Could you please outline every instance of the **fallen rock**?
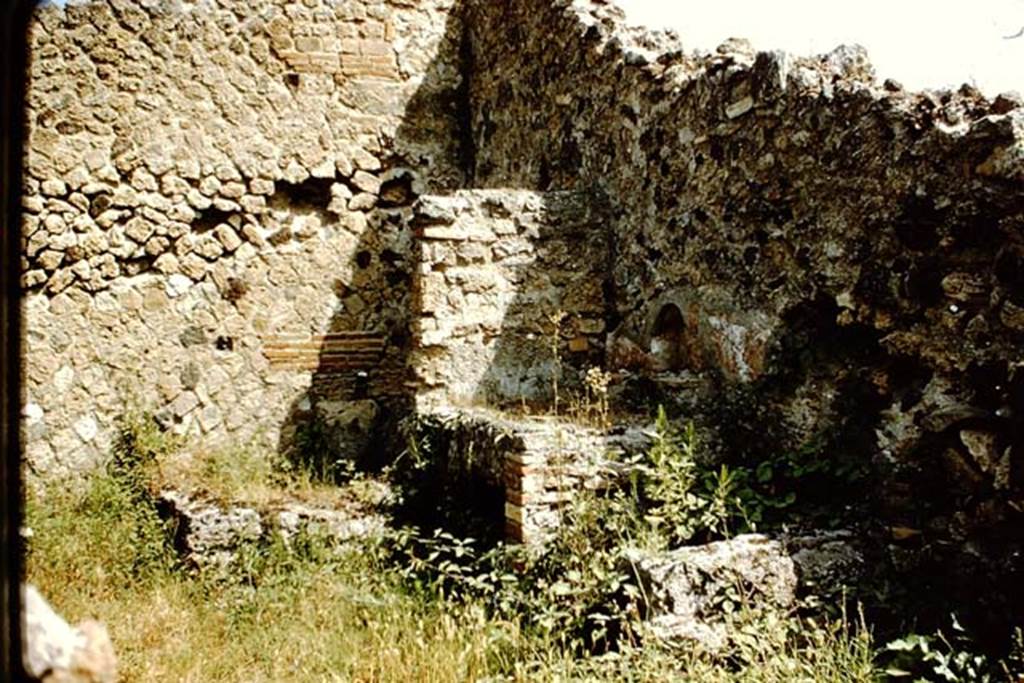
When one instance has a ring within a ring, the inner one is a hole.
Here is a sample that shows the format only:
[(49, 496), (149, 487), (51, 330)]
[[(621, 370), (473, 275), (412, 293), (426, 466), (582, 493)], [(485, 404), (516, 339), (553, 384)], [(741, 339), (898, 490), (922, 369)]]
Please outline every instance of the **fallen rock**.
[(114, 683), (117, 679), (117, 663), (112, 644), (105, 627), (96, 621), (85, 621), (73, 628), (54, 611), (34, 586), (25, 585), (22, 589), (24, 630), (23, 653), (23, 663), (26, 673), (31, 679), (45, 683)]
[(853, 544), (853, 535), (847, 532), (831, 532), (785, 539), (774, 539), (758, 534), (744, 534), (732, 539), (656, 553), (633, 551), (629, 558), (642, 583), (648, 602), (647, 626), (649, 635), (661, 640), (675, 641), (684, 640), (691, 641), (709, 651), (720, 651), (727, 644), (729, 635), (725, 615), (732, 609), (743, 606), (785, 609), (794, 607), (801, 590), (823, 585), (833, 586), (850, 582), (858, 577), (864, 565), (863, 557)]

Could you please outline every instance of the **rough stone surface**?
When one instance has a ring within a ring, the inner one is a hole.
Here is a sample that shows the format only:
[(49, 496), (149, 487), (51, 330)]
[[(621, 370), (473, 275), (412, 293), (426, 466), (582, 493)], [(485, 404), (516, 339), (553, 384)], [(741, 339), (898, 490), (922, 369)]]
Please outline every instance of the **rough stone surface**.
[[(579, 371), (601, 363), (604, 341), (603, 301), (600, 281), (610, 253), (601, 231), (603, 220), (600, 199), (585, 193), (547, 193), (496, 191), (462, 191), (447, 197), (425, 196), (414, 206), (412, 219), (419, 238), (419, 265), (414, 282), (414, 351), (411, 360), (417, 382), (416, 391), (419, 405), (501, 404), (551, 399), (551, 377), (558, 371), (563, 386), (580, 384)], [(565, 316), (555, 323), (559, 311)]]
[(161, 515), (175, 521), (174, 541), (183, 557), (199, 568), (214, 566), (226, 566), (232, 562), (236, 552), (242, 545), (259, 541), (264, 536), (264, 527), (259, 512), (249, 507), (224, 507), (194, 499), (178, 491), (164, 491), (160, 496)]
[(384, 531), (387, 520), (379, 511), (363, 506), (353, 506), (342, 509), (324, 508), (298, 502), (283, 502), (259, 507), (208, 501), (197, 495), (167, 489), (158, 496), (161, 515), (175, 523), (174, 539), (176, 547), (185, 560), (198, 569), (222, 569), (231, 566), (243, 546), (268, 541), (276, 534), (288, 541), (300, 532), (309, 532), (327, 537), (336, 542), (378, 536)]
[[(204, 375), (194, 389), (202, 409), (217, 409), (224, 419), (203, 423), (200, 410), (174, 412), (172, 430), (209, 442), (258, 438), (269, 448), (285, 448), (280, 429), (296, 419), (291, 407), (304, 400), (341, 402), (353, 397), (356, 371), (368, 371), (371, 398), (393, 397), (403, 391), (412, 245), (402, 223), (416, 194), (461, 185), (454, 95), (461, 81), (453, 37), (459, 22), (449, 0), (415, 3), (368, 0), (355, 2), (268, 0), (244, 5), (224, 0), (189, 8), (102, 0), (68, 7), (49, 4), (38, 9), (32, 27), (26, 175), (25, 311), (27, 397), (45, 409), (45, 430), (35, 434), (55, 452), (49, 461), (27, 463), (42, 475), (90, 467), (107, 450), (120, 400), (129, 393), (148, 402), (161, 396), (157, 411), (178, 397), (157, 392), (188, 363), (218, 369), (230, 379), (215, 389)], [(366, 367), (294, 367), (267, 361), (266, 346), (286, 334), (295, 349), (338, 331), (370, 332), (385, 340), (383, 352)], [(408, 179), (408, 194), (389, 194), (388, 209), (335, 207), (330, 200), (330, 185), (375, 192), (396, 165)], [(54, 372), (66, 366), (75, 374), (67, 390), (53, 392)], [(183, 346), (177, 340), (189, 328), (201, 330), (207, 341)], [(371, 263), (359, 266), (356, 255), (366, 252)]]
[(117, 681), (117, 663), (112, 644), (104, 626), (96, 621), (86, 621), (73, 628), (54, 611), (34, 586), (24, 585), (22, 589), (23, 609), (22, 613), (24, 633), (23, 662), (27, 675), (39, 683), (113, 683)]
[(833, 532), (825, 534), (776, 540), (760, 534), (741, 535), (731, 539), (659, 553), (634, 551), (629, 559), (643, 584), (649, 600), (648, 624), (651, 634), (660, 639), (693, 641), (705, 649), (713, 651), (722, 649), (728, 640), (728, 631), (723, 619), (725, 601), (733, 607), (789, 609), (794, 607), (802, 589), (818, 590), (826, 579), (831, 587), (853, 582), (864, 572), (864, 558), (852, 542), (852, 533)]

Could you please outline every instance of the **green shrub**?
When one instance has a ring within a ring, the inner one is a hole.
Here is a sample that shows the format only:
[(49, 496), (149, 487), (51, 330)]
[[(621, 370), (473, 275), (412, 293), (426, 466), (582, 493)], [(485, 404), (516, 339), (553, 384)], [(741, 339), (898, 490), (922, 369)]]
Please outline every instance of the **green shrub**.
[(951, 620), (951, 636), (939, 630), (932, 635), (911, 634), (889, 642), (879, 651), (879, 662), (883, 667), (887, 681), (910, 681), (928, 683), (990, 683), (1007, 680), (1019, 680), (1018, 676), (1011, 676), (1011, 668), (1015, 668), (1013, 658), (1001, 663), (975, 650), (975, 644), (954, 615)]
[(174, 441), (164, 436), (148, 414), (130, 410), (118, 422), (118, 431), (109, 461), (103, 468), (91, 473), (83, 486), (65, 482), (54, 483), (31, 492), (26, 501), (26, 522), (33, 531), (27, 559), (30, 568), (42, 569), (43, 580), (71, 575), (87, 581), (98, 578), (103, 585), (154, 580), (170, 570), (175, 561), (169, 531), (159, 515), (149, 488), (153, 468), (158, 459), (170, 453), (176, 446)]
[(703, 469), (698, 462), (698, 438), (692, 421), (681, 433), (670, 422), (663, 407), (659, 405), (652, 445), (643, 459), (632, 464), (634, 475), (633, 486), (643, 520), (650, 526), (648, 537), (660, 546), (676, 547), (696, 540), (708, 540), (727, 537), (731, 531), (740, 526), (745, 514), (744, 503), (737, 494), (737, 474), (724, 465), (717, 469)]

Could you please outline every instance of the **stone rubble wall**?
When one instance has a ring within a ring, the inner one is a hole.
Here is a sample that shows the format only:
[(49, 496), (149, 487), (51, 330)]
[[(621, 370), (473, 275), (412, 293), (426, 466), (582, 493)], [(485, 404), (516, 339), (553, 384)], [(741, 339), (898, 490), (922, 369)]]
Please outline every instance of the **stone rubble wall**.
[(174, 490), (160, 491), (157, 501), (161, 516), (172, 524), (174, 546), (191, 569), (222, 570), (229, 568), (238, 558), (238, 553), (247, 545), (271, 544), (276, 537), (289, 544), (300, 534), (307, 534), (335, 544), (343, 544), (358, 539), (377, 539), (383, 536), (389, 520), (383, 512), (383, 492), (376, 500), (339, 506), (319, 507), (294, 501), (259, 506), (208, 500), (196, 495)]
[[(318, 413), (368, 434), (396, 412), (386, 406), (419, 396), (422, 405), (546, 400), (555, 358), (545, 340), (558, 307), (568, 314), (558, 334), (565, 382), (591, 363), (651, 373), (667, 354), (713, 389), (698, 416), (718, 425), (722, 447), (751, 458), (794, 451), (827, 436), (829, 454), (865, 456), (886, 474), (869, 505), (889, 526), (922, 531), (923, 558), (1011, 577), (1024, 546), (1024, 379), (1018, 355), (1024, 336), (1024, 104), (1015, 94), (986, 99), (968, 85), (954, 92), (907, 93), (897, 82), (878, 83), (862, 49), (846, 47), (812, 58), (757, 50), (730, 39), (711, 54), (689, 54), (677, 34), (626, 28), (616, 6), (595, 0), (358, 0), (97, 1), (40, 9), (33, 27), (25, 197), (26, 437), (28, 466), (39, 474), (72, 471), (96, 461), (109, 445), (115, 417), (132, 395), (156, 408), (165, 426), (214, 446), (223, 439), (284, 449), (296, 423)], [(1021, 609), (993, 593), (977, 611)], [(680, 312), (671, 334), (659, 328), (673, 308)]]
[[(609, 255), (601, 200), (583, 192), (559, 193), (502, 190), (470, 191), (421, 198), (413, 208), (419, 266), (414, 280), (413, 366), (417, 384), (417, 403), (422, 406), (536, 403), (552, 399), (552, 378), (559, 373), (563, 387), (579, 383), (579, 371), (602, 364), (605, 332), (603, 283)], [(567, 315), (557, 324), (552, 317), (561, 311)], [(557, 342), (557, 357), (551, 348)]]
[[(608, 199), (614, 250), (610, 297), (611, 347), (620, 339), (649, 352), (651, 322), (674, 293), (683, 304), (715, 291), (717, 326), (687, 319), (683, 345), (698, 352), (690, 367), (724, 376), (723, 390), (709, 408), (724, 404), (737, 384), (748, 383), (759, 427), (748, 429), (736, 413), (720, 415), (725, 438), (738, 434), (740, 448), (796, 448), (821, 433), (840, 434), (839, 444), (877, 454), (890, 473), (873, 503), (892, 521), (923, 529), (973, 557), (972, 542), (987, 538), (987, 558), (1011, 557), (1004, 524), (1019, 524), (1024, 494), (1024, 377), (1018, 366), (1024, 319), (1024, 109), (1020, 96), (1008, 94), (989, 100), (968, 85), (954, 91), (910, 93), (893, 81), (878, 83), (862, 49), (846, 47), (812, 58), (756, 51), (744, 41), (729, 40), (711, 54), (687, 53), (685, 36), (627, 28), (615, 5), (586, 1), (511, 0), (505, 3), (473, 3), (468, 16), (474, 68), (471, 90), (474, 161), (472, 186), (599, 191)], [(765, 433), (772, 422), (784, 425), (787, 437)], [(734, 360), (753, 359), (744, 373)], [(733, 349), (716, 360), (713, 349)]]
[(128, 399), (153, 407), (174, 432), (202, 438), (206, 447), (227, 439), (280, 448), (282, 426), (307, 414), (322, 400), (345, 401), (355, 396), (385, 401), (404, 394), (412, 244), (405, 222), (416, 194), (456, 188), (462, 181), (458, 144), (457, 18), (450, 0), (407, 2), (403, 0), (218, 0), (211, 2), (97, 0), (40, 7), (32, 24), (23, 260), (26, 366), (25, 424), (28, 467), (39, 473), (63, 473), (90, 465), (108, 449), (116, 416)]

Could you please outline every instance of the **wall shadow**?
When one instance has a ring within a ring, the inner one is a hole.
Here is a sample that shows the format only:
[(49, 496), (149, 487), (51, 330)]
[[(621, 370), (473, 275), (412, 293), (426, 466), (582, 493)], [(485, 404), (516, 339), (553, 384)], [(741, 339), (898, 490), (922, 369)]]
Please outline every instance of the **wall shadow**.
[[(280, 430), (277, 452), (286, 464), (306, 467), (328, 479), (342, 479), (354, 469), (375, 470), (393, 460), (403, 449), (397, 425), (411, 410), (414, 396), (409, 367), (412, 276), (419, 264), (409, 222), (412, 206), (420, 194), (449, 192), (463, 185), (472, 174), (471, 136), (465, 134), (467, 94), (462, 61), (466, 59), (462, 2), (456, 2), (447, 18), (437, 52), (405, 106), (396, 130), (382, 132), (375, 148), (362, 151), (351, 175), (327, 179), (328, 195), (320, 194), (319, 208), (335, 230), (347, 230), (357, 238), (350, 262), (338, 264), (334, 287), (339, 303), (324, 333), (297, 341), (315, 349), (309, 388), (293, 401)], [(349, 208), (330, 214), (328, 205), (336, 209), (339, 195)], [(359, 84), (337, 86), (359, 88)]]

